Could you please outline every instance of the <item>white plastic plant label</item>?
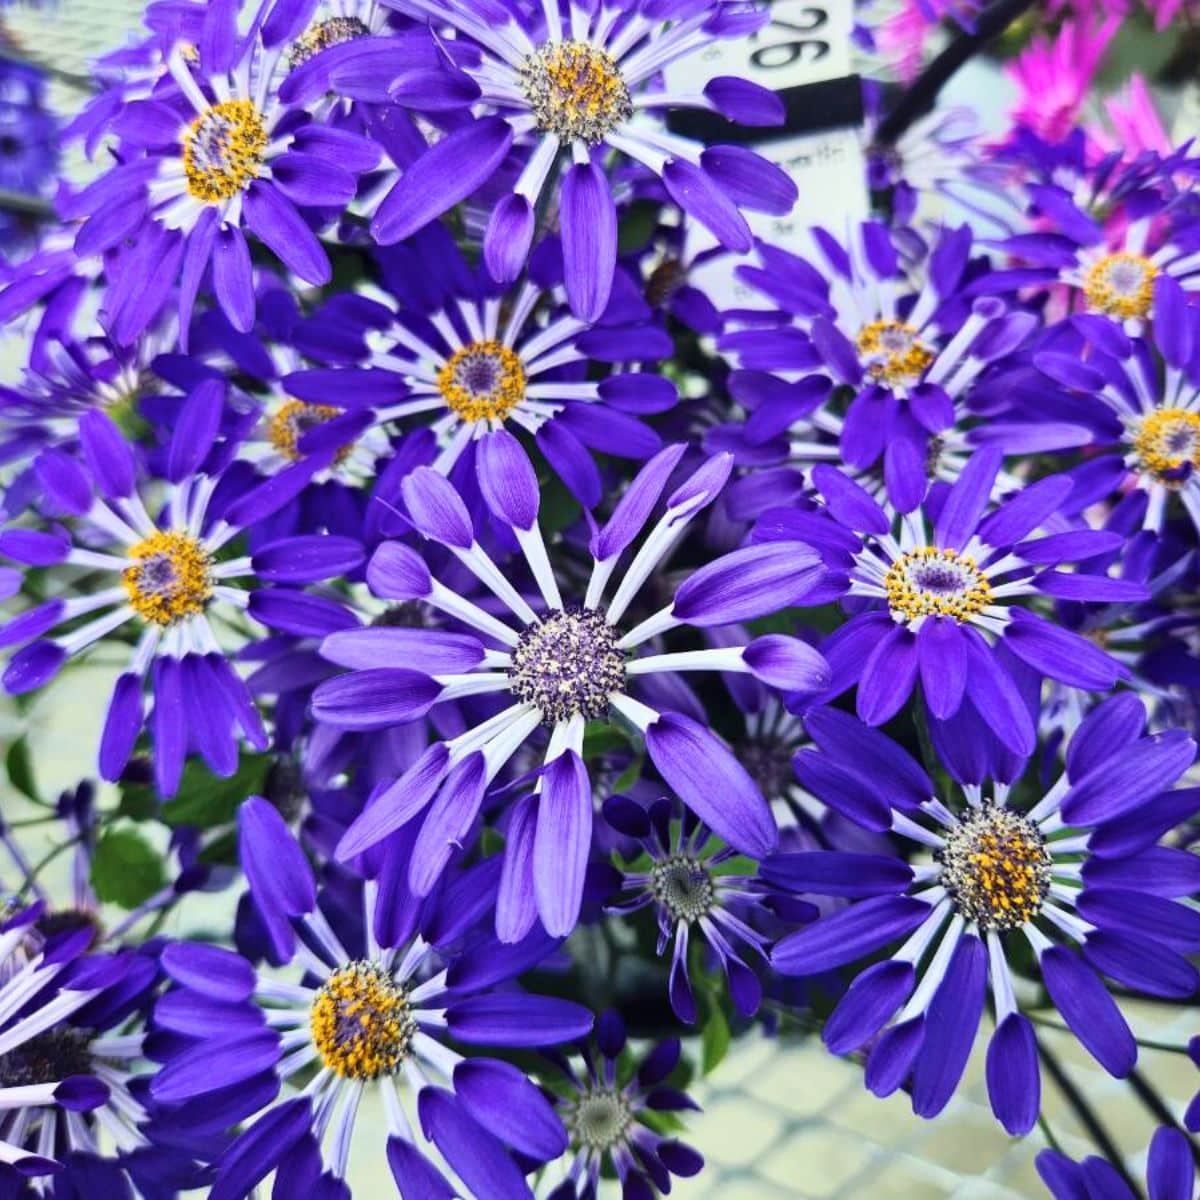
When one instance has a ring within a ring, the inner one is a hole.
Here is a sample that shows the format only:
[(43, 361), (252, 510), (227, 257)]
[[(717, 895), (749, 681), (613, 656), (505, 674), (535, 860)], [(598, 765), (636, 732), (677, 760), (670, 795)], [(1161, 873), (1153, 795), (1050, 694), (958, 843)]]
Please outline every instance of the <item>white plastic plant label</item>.
[[(853, 0), (824, 0), (820, 3), (805, 3), (800, 0), (778, 0), (771, 7), (771, 22), (751, 38), (719, 42), (674, 66), (669, 78), (673, 85), (699, 91), (713, 76), (729, 74), (749, 78), (776, 91), (844, 77), (852, 71)], [(796, 182), (800, 197), (791, 213), (783, 217), (746, 213), (752, 230), (760, 239), (800, 254), (810, 251), (809, 228), (820, 223), (837, 232), (868, 215), (869, 207), (861, 129), (839, 128), (790, 136), (784, 129), (755, 143), (754, 149), (783, 166)], [(765, 308), (764, 300), (737, 279), (736, 266), (754, 257), (723, 253), (692, 269), (691, 280), (724, 307)], [(691, 221), (686, 246), (687, 262), (716, 244), (706, 229)]]

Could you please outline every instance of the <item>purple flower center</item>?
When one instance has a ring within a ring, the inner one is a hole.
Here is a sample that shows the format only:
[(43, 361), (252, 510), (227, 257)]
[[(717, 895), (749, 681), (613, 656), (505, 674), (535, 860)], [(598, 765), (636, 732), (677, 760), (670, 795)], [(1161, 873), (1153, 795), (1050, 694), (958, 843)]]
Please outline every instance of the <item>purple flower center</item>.
[(589, 719), (603, 719), (608, 713), (611, 695), (625, 686), (625, 654), (617, 647), (618, 635), (601, 613), (591, 609), (570, 608), (549, 613), (544, 620), (525, 629), (513, 653), (509, 672), (513, 694), (540, 709), (546, 724), (553, 725), (580, 714)]
[(0, 1087), (14, 1087), (53, 1083), (74, 1076), (90, 1074), (93, 1070), (93, 1057), (91, 1051), (92, 1035), (86, 1031), (64, 1026), (37, 1035), (0, 1057)]

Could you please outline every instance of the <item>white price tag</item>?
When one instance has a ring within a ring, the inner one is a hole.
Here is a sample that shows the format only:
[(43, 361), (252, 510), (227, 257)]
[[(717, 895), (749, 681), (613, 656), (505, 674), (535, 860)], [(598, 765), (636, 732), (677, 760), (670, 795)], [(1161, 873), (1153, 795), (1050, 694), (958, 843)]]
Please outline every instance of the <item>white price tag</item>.
[[(711, 47), (674, 65), (667, 72), (672, 87), (698, 91), (717, 74), (744, 77), (776, 91), (846, 76), (853, 70), (852, 43), (854, 0), (776, 0), (771, 6), (771, 22), (750, 38), (715, 42)], [(842, 128), (818, 132), (764, 138), (752, 148), (784, 167), (796, 182), (800, 197), (791, 213), (784, 217), (747, 213), (747, 218), (755, 236), (798, 254), (812, 253), (809, 229), (819, 223), (840, 236), (847, 227), (869, 216), (865, 157), (859, 128)], [(754, 257), (722, 254), (691, 270), (690, 281), (705, 291), (719, 307), (767, 308), (769, 303), (737, 280), (737, 265)], [(690, 221), (686, 243), (687, 261), (716, 244), (709, 232)]]
[(758, 32), (746, 38), (714, 41), (708, 48), (671, 65), (665, 70), (669, 86), (699, 90), (714, 76), (729, 75), (745, 78), (777, 90), (844, 76), (852, 72), (851, 40), (854, 0), (820, 0), (816, 3), (799, 0), (775, 0), (771, 5), (771, 21)]

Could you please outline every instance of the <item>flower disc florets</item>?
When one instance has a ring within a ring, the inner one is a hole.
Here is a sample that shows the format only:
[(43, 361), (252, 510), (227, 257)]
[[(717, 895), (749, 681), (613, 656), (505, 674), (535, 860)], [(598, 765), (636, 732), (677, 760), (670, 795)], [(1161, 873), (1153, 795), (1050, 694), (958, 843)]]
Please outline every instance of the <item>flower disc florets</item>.
[(520, 358), (512, 349), (493, 339), (474, 342), (456, 351), (437, 373), (437, 386), (449, 408), (467, 422), (482, 420), (503, 420), (525, 397), (526, 373)]
[(986, 576), (971, 557), (959, 555), (956, 551), (927, 546), (906, 552), (892, 563), (884, 579), (888, 604), (893, 616), (908, 622), (926, 616), (946, 616), (962, 622), (979, 613), (992, 602), (991, 588)]
[(1132, 444), (1140, 469), (1164, 484), (1182, 483), (1191, 470), (1200, 469), (1200, 413), (1177, 408), (1162, 408), (1149, 413), (1140, 420), (1135, 428)]
[(19, 1087), (58, 1082), (69, 1077), (90, 1074), (93, 1069), (93, 1056), (91, 1050), (93, 1034), (67, 1025), (37, 1035), (0, 1057), (0, 1087)]
[(935, 352), (918, 339), (918, 329), (904, 322), (884, 319), (869, 323), (860, 330), (856, 342), (859, 353), (869, 360), (867, 371), (874, 379), (893, 384), (909, 384), (918, 382), (934, 360)]
[(574, 1107), (567, 1115), (567, 1124), (577, 1144), (599, 1152), (609, 1151), (623, 1143), (634, 1118), (626, 1097), (618, 1089), (594, 1088), (582, 1093)]
[(354, 17), (333, 17), (313, 24), (293, 43), (288, 52), (287, 59), (289, 66), (293, 69), (307, 62), (323, 50), (369, 35), (371, 31), (364, 22)]
[(197, 200), (212, 203), (230, 200), (258, 177), (264, 162), (268, 139), (263, 117), (251, 100), (233, 99), (214, 105), (195, 119), (183, 135), (183, 164), (189, 193)]
[(1002, 807), (991, 805), (972, 811), (947, 834), (944, 848), (940, 851), (941, 881), (949, 892), (958, 911), (984, 929), (1010, 930), (1026, 923), (1038, 914), (1049, 889), (1052, 860), (1041, 833), (1031, 821)]
[(416, 1026), (406, 990), (396, 982), (389, 971), (378, 963), (358, 961), (336, 970), (321, 987), (312, 1005), (310, 1019), (313, 1042), (325, 1066), (344, 1078), (366, 1081), (395, 1073), (409, 1053)]
[(691, 856), (676, 854), (655, 863), (650, 871), (651, 888), (658, 903), (667, 909), (676, 921), (694, 922), (711, 911), (715, 893), (712, 877), (708, 869)]
[(134, 610), (146, 621), (166, 627), (202, 612), (213, 595), (212, 558), (200, 541), (186, 533), (178, 531), (159, 531), (129, 548), (128, 557), (135, 561), (122, 572), (122, 582)]
[(1122, 252), (1108, 255), (1098, 261), (1088, 270), (1084, 284), (1085, 296), (1090, 309), (1118, 319), (1143, 319), (1149, 315), (1152, 306), (1154, 285), (1159, 270), (1154, 263), (1144, 256)]
[[(266, 431), (267, 439), (275, 450), (287, 461), (298, 461), (303, 457), (298, 444), (305, 434), (340, 415), (344, 411), (332, 406), (315, 404), (293, 399), (285, 402), (269, 420)], [(342, 463), (353, 447), (346, 446), (339, 449), (334, 459), (335, 463)]]
[(614, 59), (603, 49), (581, 41), (569, 40), (544, 45), (526, 59), (519, 71), (520, 83), (540, 131), (553, 134), (564, 140), (581, 140), (594, 146), (633, 115), (633, 105), (629, 90)]
[(617, 647), (617, 634), (600, 612), (574, 607), (549, 613), (542, 622), (527, 627), (513, 652), (510, 673), (514, 695), (537, 706), (550, 726), (579, 714), (589, 719), (602, 719), (608, 712), (611, 694), (623, 687), (626, 674), (624, 653)]

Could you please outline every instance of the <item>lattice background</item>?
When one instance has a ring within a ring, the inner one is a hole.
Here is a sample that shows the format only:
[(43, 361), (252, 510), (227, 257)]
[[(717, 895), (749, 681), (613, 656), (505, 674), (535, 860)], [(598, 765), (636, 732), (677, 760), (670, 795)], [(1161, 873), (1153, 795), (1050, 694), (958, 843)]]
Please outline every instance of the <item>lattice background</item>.
[[(987, 1109), (982, 1042), (973, 1058), (965, 1088), (939, 1120), (928, 1123), (913, 1116), (904, 1095), (881, 1101), (865, 1092), (857, 1065), (829, 1056), (815, 1039), (794, 1045), (756, 1037), (737, 1043), (724, 1063), (694, 1093), (706, 1111), (690, 1122), (689, 1138), (705, 1155), (709, 1165), (695, 1180), (680, 1183), (673, 1192), (684, 1200), (1015, 1200), (1045, 1195), (1032, 1164), (1044, 1141), (1037, 1131), (1022, 1143), (1004, 1136)], [(48, 795), (94, 772), (92, 755), (116, 666), (97, 663), (71, 673), (71, 686), (50, 689), (19, 719), (7, 698), (0, 703), (0, 746), (28, 731), (43, 790)], [(11, 10), (4, 19), (30, 56), (59, 71), (87, 77), (92, 56), (125, 42), (140, 20), (142, 0), (60, 0), (53, 8)], [(1155, 1124), (1126, 1086), (1102, 1073), (1070, 1037), (1043, 1031), (1044, 1037), (1121, 1147), (1135, 1176), (1143, 1175), (1145, 1146)], [(1200, 1083), (1200, 1078), (1184, 1055), (1144, 1050), (1140, 1067), (1178, 1115)], [(1198, 1010), (1138, 1004), (1125, 1007), (1140, 1037), (1179, 1046), (1200, 1029)], [(1087, 1138), (1052, 1083), (1044, 1083), (1051, 1128), (1069, 1152), (1090, 1153)], [(170, 933), (222, 928), (225, 899), (196, 897)], [(350, 1179), (369, 1197), (393, 1186), (378, 1164), (358, 1155)], [(995, 83), (970, 75), (956, 82), (957, 99), (998, 105)], [(52, 84), (51, 100), (66, 112), (78, 105), (84, 93), (61, 81)], [(68, 157), (67, 170), (76, 175), (87, 171), (81, 160)], [(368, 1126), (381, 1117), (365, 1108), (359, 1118)], [(369, 1128), (359, 1130), (359, 1145), (371, 1141)]]

